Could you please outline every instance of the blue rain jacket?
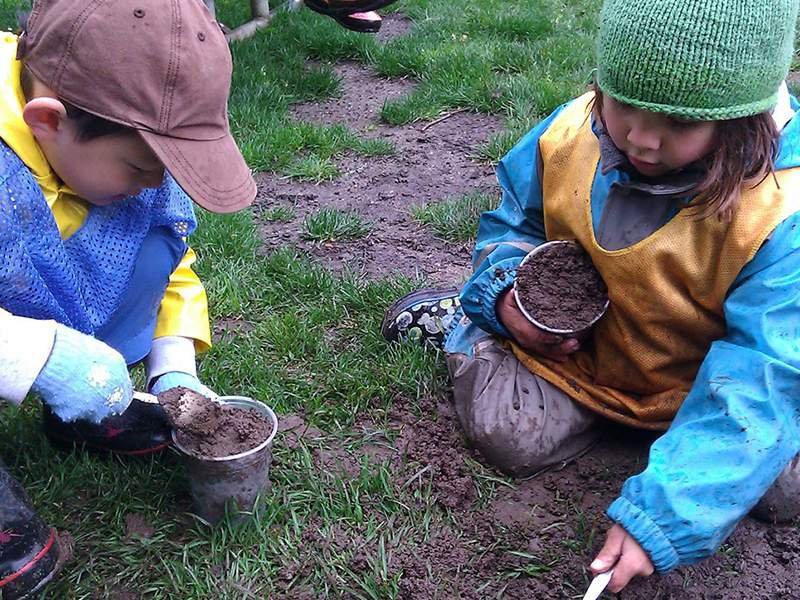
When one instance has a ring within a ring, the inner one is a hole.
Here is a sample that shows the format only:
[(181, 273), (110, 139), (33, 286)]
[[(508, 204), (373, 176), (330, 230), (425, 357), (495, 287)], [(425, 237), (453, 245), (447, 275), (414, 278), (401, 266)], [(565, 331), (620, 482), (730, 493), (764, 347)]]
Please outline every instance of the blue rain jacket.
[[(736, 279), (723, 306), (728, 330), (723, 338), (713, 342), (690, 391), (668, 431), (652, 445), (647, 469), (626, 481), (618, 498), (609, 506), (608, 515), (626, 529), (648, 553), (657, 569), (662, 572), (712, 555), (800, 449), (800, 216), (797, 212), (781, 223)], [(509, 334), (498, 320), (494, 309), (498, 296), (513, 284), (516, 269), (526, 251), (505, 241), (537, 245), (546, 242), (541, 185), (537, 173), (539, 137), (545, 132), (563, 105), (526, 135), (501, 161), (496, 174), (504, 192), (498, 209), (482, 214), (474, 256), (474, 274), (462, 290), (461, 299), (465, 314), (482, 329), (509, 338)], [(782, 130), (775, 170), (800, 166), (800, 112)], [(603, 176), (597, 168), (591, 196), (593, 224), (597, 228), (611, 183), (628, 177), (616, 169)], [(790, 104), (796, 112), (800, 106), (794, 97)]]

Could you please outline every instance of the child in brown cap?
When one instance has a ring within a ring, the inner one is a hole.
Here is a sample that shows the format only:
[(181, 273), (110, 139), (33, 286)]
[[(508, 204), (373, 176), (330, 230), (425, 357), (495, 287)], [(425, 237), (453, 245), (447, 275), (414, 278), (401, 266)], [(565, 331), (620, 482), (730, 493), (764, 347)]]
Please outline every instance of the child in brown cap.
[[(19, 404), (31, 390), (44, 399), (44, 429), (51, 441), (128, 454), (147, 454), (166, 447), (170, 434), (159, 406), (133, 401), (128, 365), (145, 360), (149, 389), (154, 394), (179, 385), (210, 394), (196, 376), (195, 351), (209, 348), (210, 338), (205, 291), (191, 268), (195, 258), (185, 239), (196, 227), (192, 201), (214, 212), (231, 212), (251, 204), (256, 185), (228, 129), (227, 104), (232, 69), (230, 53), (220, 29), (201, 2), (193, 0), (96, 2), (88, 0), (36, 0), (20, 36), (0, 36), (0, 358), (0, 399)], [(29, 504), (22, 488), (0, 467), (0, 595), (7, 599), (24, 597), (46, 585), (57, 569), (59, 546), (56, 531), (44, 525)]]

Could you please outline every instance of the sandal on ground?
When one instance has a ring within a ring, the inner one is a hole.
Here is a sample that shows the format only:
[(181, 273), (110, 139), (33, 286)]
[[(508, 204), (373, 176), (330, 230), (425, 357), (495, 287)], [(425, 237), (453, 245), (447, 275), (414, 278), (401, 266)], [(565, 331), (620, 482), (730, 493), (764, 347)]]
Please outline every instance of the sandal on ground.
[(351, 15), (354, 13), (374, 11), (389, 5), (397, 0), (304, 0), (305, 5), (316, 12), (329, 16), (338, 15)]
[(391, 342), (409, 342), (428, 343), (436, 347), (441, 347), (446, 333), (453, 327), (460, 304), (458, 288), (439, 289), (435, 288), (424, 288), (406, 295), (392, 304), (386, 312), (382, 324), (381, 331), (384, 338)]
[(376, 33), (381, 29), (382, 20), (379, 14), (373, 10), (368, 12), (359, 12), (346, 15), (330, 15), (330, 17), (337, 21), (341, 26), (353, 31), (363, 33)]

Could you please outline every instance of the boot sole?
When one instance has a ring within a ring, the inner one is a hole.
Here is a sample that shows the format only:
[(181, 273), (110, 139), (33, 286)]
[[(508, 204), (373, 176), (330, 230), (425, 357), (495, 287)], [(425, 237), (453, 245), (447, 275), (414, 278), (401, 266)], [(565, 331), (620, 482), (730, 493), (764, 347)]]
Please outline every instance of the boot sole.
[(457, 296), (459, 292), (459, 288), (424, 288), (410, 293), (394, 302), (385, 312), (381, 327), (381, 333), (385, 339), (389, 339), (390, 327), (399, 314), (423, 300), (438, 301), (453, 296)]
[(84, 448), (89, 451), (102, 455), (114, 454), (128, 456), (146, 456), (152, 454), (159, 453), (171, 446), (171, 442), (167, 441), (159, 445), (150, 448), (129, 450), (121, 450), (113, 449), (86, 441), (63, 437), (61, 437), (51, 432), (45, 431), (45, 435), (52, 446), (60, 450), (69, 451)]

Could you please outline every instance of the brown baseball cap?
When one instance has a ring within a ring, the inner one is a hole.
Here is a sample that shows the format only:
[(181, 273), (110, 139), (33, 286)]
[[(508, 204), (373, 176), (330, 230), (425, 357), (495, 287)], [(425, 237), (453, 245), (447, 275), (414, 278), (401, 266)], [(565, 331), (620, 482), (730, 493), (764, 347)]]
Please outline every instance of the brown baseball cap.
[(34, 75), (53, 90), (62, 99), (88, 112), (137, 130), (186, 193), (201, 206), (214, 212), (231, 212), (249, 205), (255, 197), (256, 187), (251, 172), (230, 133), (227, 110), (232, 68), (230, 52), (223, 34), (201, 0), (35, 0), (27, 24), (27, 30), (19, 39), (18, 55)]

